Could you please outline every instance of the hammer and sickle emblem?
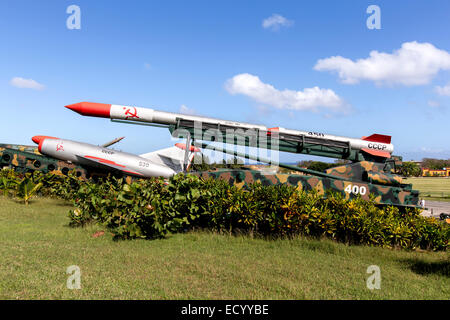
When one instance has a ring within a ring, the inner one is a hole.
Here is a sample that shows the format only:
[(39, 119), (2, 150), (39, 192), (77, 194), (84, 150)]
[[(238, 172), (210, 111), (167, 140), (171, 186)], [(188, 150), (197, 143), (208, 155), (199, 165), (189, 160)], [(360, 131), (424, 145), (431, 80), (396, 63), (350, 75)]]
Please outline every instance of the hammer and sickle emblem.
[[(128, 108), (123, 107), (124, 111), (126, 108), (125, 114), (126, 115), (126, 119), (133, 118), (137, 118), (138, 120), (139, 116), (137, 116), (137, 111), (135, 107)], [(134, 110), (134, 114), (131, 110), (131, 108), (135, 109)]]

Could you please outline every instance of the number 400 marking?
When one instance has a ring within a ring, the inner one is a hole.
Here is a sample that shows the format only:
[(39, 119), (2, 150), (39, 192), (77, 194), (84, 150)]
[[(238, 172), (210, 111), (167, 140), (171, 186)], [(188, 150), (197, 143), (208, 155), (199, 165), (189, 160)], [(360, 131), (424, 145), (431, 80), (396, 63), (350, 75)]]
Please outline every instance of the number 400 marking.
[(364, 186), (353, 185), (349, 184), (344, 190), (346, 192), (350, 194), (351, 193), (356, 194), (365, 195), (367, 191), (367, 188)]

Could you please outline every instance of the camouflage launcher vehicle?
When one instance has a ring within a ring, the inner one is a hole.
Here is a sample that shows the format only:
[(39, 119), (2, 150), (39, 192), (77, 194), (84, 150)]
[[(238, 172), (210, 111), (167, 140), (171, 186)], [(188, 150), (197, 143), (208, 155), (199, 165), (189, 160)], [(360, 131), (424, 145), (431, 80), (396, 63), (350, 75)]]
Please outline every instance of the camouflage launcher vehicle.
[[(375, 203), (382, 205), (389, 205), (401, 207), (418, 207), (419, 193), (417, 190), (412, 190), (411, 184), (403, 184), (400, 176), (385, 172), (383, 167), (380, 171), (373, 171), (378, 169), (373, 163), (366, 162), (352, 164), (352, 169), (358, 169), (362, 171), (362, 175), (356, 178), (353, 172), (349, 174), (350, 169), (345, 165), (327, 170), (330, 176), (320, 176), (300, 174), (288, 174), (284, 173), (270, 174), (255, 170), (235, 169), (218, 169), (214, 171), (190, 172), (190, 174), (205, 178), (209, 178), (222, 179), (241, 188), (257, 182), (263, 185), (286, 184), (294, 186), (302, 190), (317, 190), (320, 195), (325, 195), (327, 190), (341, 193), (346, 199), (350, 199), (360, 196), (365, 200), (370, 200), (370, 195), (373, 195)], [(339, 173), (340, 179), (335, 177), (333, 173)], [(371, 169), (372, 172), (368, 174), (366, 169)], [(293, 172), (296, 169), (290, 168)], [(345, 177), (346, 173), (350, 175)]]
[(99, 171), (93, 172), (86, 168), (68, 162), (55, 159), (41, 154), (36, 147), (31, 146), (8, 144), (0, 144), (0, 169), (5, 167), (12, 168), (17, 172), (22, 173), (26, 173), (35, 171), (39, 171), (43, 173), (52, 173), (61, 175), (65, 175), (74, 170), (77, 176), (86, 179), (91, 177), (95, 179), (102, 176), (106, 176), (109, 172)]

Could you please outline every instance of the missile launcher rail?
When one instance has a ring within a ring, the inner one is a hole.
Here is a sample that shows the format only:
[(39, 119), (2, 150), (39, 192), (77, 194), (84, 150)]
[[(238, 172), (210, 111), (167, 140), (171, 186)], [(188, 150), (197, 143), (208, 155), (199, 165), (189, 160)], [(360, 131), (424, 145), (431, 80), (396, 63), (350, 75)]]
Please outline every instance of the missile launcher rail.
[[(178, 118), (176, 125), (168, 125), (167, 127), (172, 134), (186, 129), (194, 140), (205, 140), (205, 136), (215, 138), (218, 136), (225, 137), (230, 130), (235, 131), (234, 140), (226, 143), (269, 149), (276, 148), (283, 152), (296, 153), (355, 161), (371, 161), (378, 162), (383, 160), (379, 157), (357, 150), (351, 148), (350, 142), (346, 141), (338, 141), (320, 137), (321, 133), (315, 133), (296, 135), (271, 131), (261, 130), (257, 128), (248, 130), (245, 132), (236, 132), (239, 127), (221, 124), (202, 122), (195, 125), (195, 121)], [(186, 138), (182, 133), (178, 138)], [(129, 123), (137, 123), (134, 121), (129, 121)]]

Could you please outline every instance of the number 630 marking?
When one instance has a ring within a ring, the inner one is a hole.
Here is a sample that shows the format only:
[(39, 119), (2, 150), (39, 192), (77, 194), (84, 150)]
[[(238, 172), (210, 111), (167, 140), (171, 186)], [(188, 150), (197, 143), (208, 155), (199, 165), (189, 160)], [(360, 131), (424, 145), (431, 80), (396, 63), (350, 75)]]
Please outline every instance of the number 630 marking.
[(350, 194), (350, 193), (364, 195), (367, 193), (367, 188), (364, 186), (353, 185), (349, 185), (343, 190), (346, 192)]

